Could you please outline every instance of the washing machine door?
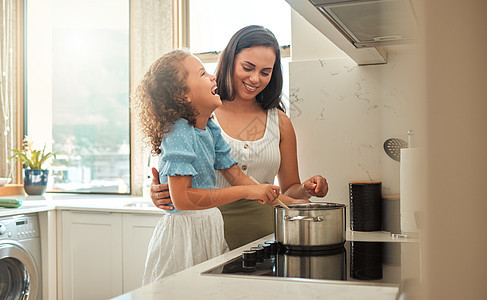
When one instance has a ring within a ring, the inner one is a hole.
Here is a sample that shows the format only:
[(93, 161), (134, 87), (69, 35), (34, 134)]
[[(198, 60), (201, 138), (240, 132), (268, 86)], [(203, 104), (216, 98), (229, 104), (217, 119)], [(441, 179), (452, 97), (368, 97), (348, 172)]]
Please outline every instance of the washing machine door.
[(36, 299), (38, 291), (38, 278), (37, 269), (33, 257), (19, 244), (13, 241), (11, 242), (4, 242), (0, 243), (0, 299), (16, 300), (19, 299)]

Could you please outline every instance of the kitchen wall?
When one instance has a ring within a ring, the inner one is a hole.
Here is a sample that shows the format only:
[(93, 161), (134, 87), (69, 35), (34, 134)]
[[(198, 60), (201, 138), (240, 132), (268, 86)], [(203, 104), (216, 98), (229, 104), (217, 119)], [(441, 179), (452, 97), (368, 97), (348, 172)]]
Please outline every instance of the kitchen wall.
[(298, 154), (301, 178), (305, 179), (316, 174), (322, 174), (327, 178), (330, 188), (326, 201), (348, 203), (348, 181), (375, 180), (383, 182), (383, 194), (399, 193), (399, 162), (392, 159), (384, 152), (383, 145), (385, 140), (393, 137), (407, 140), (407, 132), (411, 129), (415, 134), (416, 145), (420, 145), (425, 135), (424, 123), (425, 105), (422, 83), (423, 72), (418, 47), (413, 45), (389, 48), (388, 63), (383, 65), (359, 66), (335, 46), (298, 14), (293, 12), (292, 20), (293, 36), (293, 60), (290, 64), (290, 113), (296, 132), (298, 143)]

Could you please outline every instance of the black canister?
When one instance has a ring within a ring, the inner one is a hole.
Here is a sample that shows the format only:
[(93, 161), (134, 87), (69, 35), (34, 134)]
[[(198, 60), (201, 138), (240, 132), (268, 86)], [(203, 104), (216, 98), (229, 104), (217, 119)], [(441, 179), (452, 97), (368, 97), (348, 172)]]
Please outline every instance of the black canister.
[(382, 206), (381, 181), (351, 181), (349, 184), (350, 208), (350, 229), (356, 231), (378, 231), (382, 230)]

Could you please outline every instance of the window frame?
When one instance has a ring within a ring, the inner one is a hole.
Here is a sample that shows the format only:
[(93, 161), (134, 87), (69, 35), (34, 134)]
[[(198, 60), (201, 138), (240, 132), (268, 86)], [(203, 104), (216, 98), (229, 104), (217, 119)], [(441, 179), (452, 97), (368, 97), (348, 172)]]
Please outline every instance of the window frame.
[[(27, 72), (27, 61), (26, 50), (27, 38), (26, 29), (27, 31), (26, 4), (27, 0), (21, 0), (17, 11), (18, 17), (18, 34), (19, 38), (18, 61), (17, 73), (19, 80), (17, 85), (19, 102), (17, 100), (18, 108), (17, 141), (16, 150), (22, 147), (24, 138), (28, 130), (28, 102), (26, 90), (27, 90), (27, 82), (26, 78)], [(129, 184), (128, 191), (124, 192), (116, 192), (112, 191), (108, 192), (98, 191), (65, 191), (49, 190), (45, 193), (58, 194), (88, 194), (117, 195), (121, 196), (136, 195), (134, 184), (134, 172), (135, 166), (133, 156), (134, 156), (133, 145), (132, 111), (130, 107), (130, 102), (129, 100), (128, 115), (128, 119), (129, 125), (127, 134), (129, 149), (128, 168)], [(128, 8), (128, 74), (128, 95), (131, 96), (132, 90), (131, 88), (133, 75), (132, 60), (132, 20), (133, 16), (132, 9), (132, 0), (127, 0)], [(16, 183), (23, 185), (23, 165), (17, 161), (16, 174)]]
[[(190, 48), (190, 44), (191, 44), (189, 31), (190, 25), (190, 0), (173, 0), (173, 13), (174, 17), (173, 32), (173, 44), (174, 48)], [(218, 62), (218, 57), (222, 50), (218, 50), (206, 52), (200, 52), (192, 53), (204, 63), (214, 63)], [(291, 45), (281, 45), (281, 58), (291, 57)]]

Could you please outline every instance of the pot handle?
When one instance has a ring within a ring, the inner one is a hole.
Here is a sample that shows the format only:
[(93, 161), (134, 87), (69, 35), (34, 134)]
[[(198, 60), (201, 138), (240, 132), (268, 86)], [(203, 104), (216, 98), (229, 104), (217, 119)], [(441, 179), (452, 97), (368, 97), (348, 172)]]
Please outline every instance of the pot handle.
[(321, 222), (324, 220), (322, 216), (313, 217), (305, 216), (297, 216), (291, 217), (287, 215), (285, 215), (284, 218), (285, 221), (306, 221), (317, 222)]

